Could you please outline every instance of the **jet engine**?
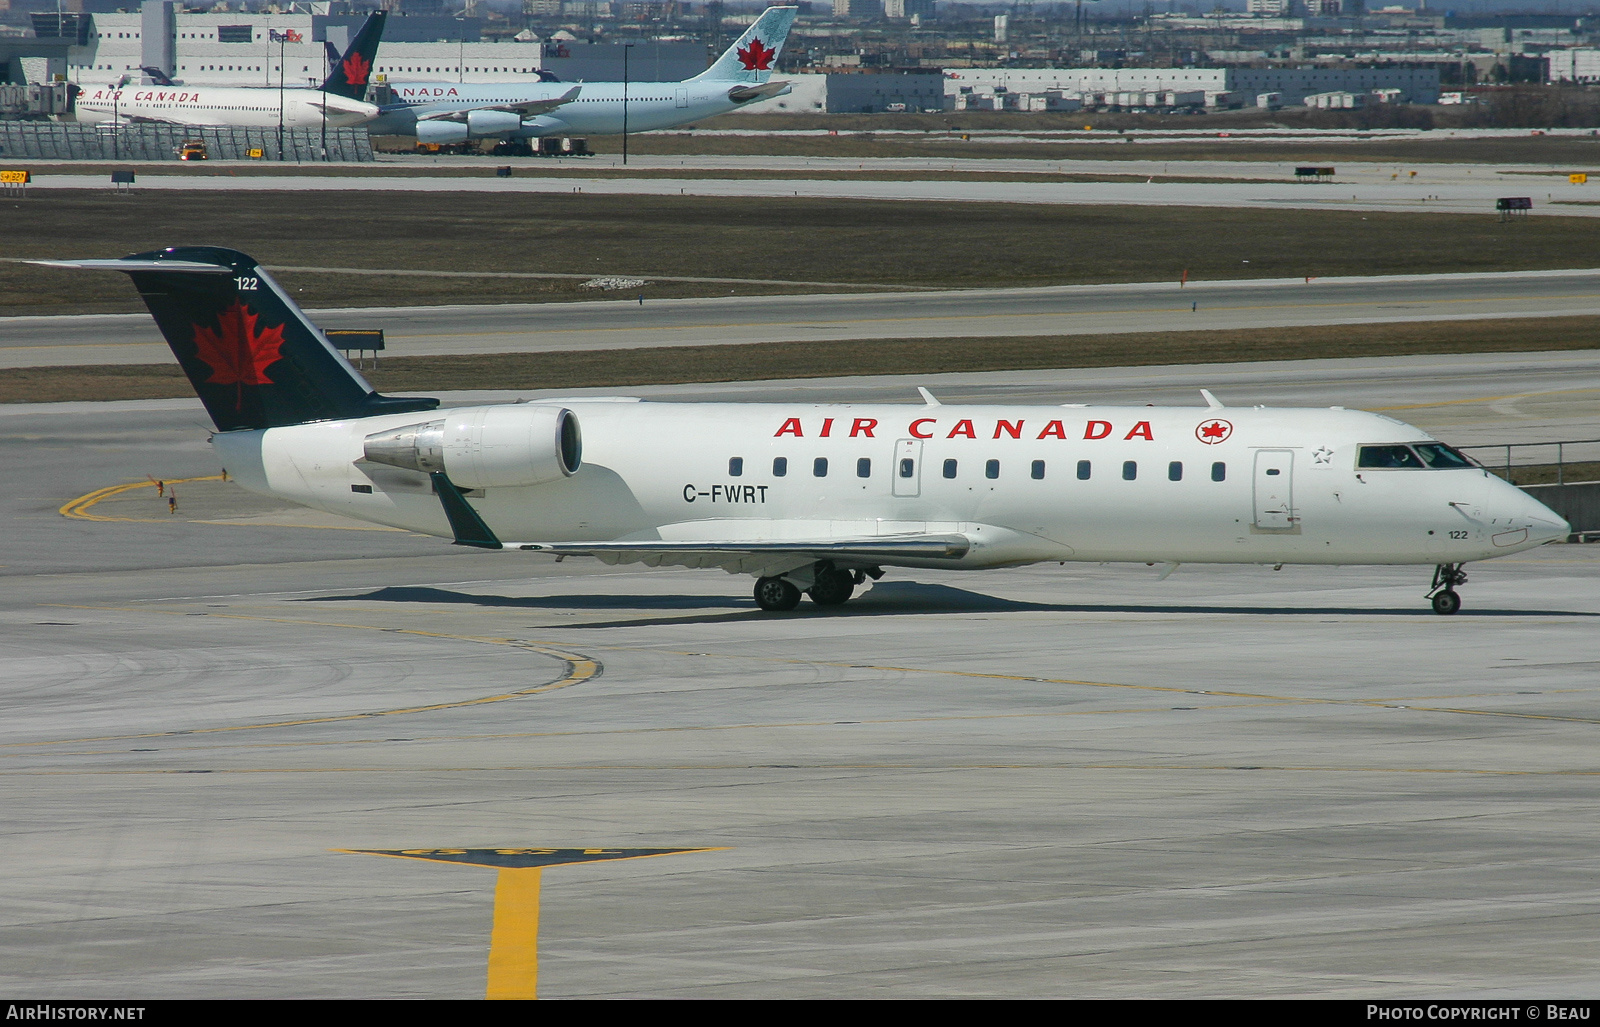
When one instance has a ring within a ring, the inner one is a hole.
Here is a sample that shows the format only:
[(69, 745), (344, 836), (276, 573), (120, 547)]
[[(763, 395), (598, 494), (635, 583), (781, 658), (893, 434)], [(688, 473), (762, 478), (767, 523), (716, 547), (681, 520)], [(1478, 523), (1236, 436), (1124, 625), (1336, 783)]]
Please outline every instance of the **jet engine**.
[(426, 473), (443, 472), (459, 487), (471, 489), (540, 485), (574, 474), (581, 465), (581, 434), (577, 418), (569, 409), (533, 404), (461, 408), (449, 412), (444, 417), (365, 436), (364, 455), (369, 461)]
[(517, 112), (485, 109), (468, 111), (464, 120), (458, 120), (460, 115), (419, 120), (414, 128), (420, 143), (442, 144), (462, 142), (470, 138), (518, 133), (523, 127), (522, 116)]
[(519, 112), (486, 109), (469, 111), (467, 115), (467, 125), (470, 136), (482, 136), (504, 134), (519, 131), (522, 126), (522, 117)]

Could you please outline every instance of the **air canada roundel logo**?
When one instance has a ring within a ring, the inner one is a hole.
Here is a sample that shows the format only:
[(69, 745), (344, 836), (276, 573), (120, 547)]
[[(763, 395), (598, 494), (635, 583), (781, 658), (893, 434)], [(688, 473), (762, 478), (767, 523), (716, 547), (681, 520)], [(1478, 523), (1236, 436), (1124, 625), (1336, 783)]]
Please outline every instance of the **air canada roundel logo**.
[(1212, 419), (1203, 422), (1198, 426), (1195, 433), (1198, 440), (1204, 444), (1213, 445), (1226, 441), (1231, 435), (1233, 427), (1228, 420)]

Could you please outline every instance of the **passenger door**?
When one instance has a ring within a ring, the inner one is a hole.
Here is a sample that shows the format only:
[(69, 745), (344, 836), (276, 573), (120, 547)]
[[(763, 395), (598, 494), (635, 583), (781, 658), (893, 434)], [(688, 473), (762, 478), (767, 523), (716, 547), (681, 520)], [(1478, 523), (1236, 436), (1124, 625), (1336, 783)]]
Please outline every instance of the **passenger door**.
[(1255, 455), (1254, 472), (1254, 524), (1257, 529), (1284, 531), (1295, 527), (1292, 502), (1293, 450), (1258, 450)]
[(685, 108), (689, 107), (688, 91), (687, 87), (680, 86), (676, 90), (676, 108)]
[(922, 441), (913, 439), (897, 440), (895, 447), (895, 457), (892, 467), (893, 495), (899, 497), (915, 497), (920, 495), (920, 480)]

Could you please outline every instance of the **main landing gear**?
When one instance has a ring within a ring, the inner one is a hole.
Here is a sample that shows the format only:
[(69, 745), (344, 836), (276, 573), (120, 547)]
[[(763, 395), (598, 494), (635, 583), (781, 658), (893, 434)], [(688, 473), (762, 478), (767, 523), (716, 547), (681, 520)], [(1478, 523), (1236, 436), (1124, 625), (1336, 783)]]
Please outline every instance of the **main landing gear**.
[[(875, 580), (881, 577), (883, 572), (880, 568), (850, 569), (838, 568), (830, 562), (823, 561), (808, 569), (811, 582), (805, 593), (819, 606), (840, 606), (850, 599), (856, 587), (864, 582), (869, 576)], [(754, 599), (762, 610), (773, 612), (794, 610), (798, 605), (801, 597), (801, 587), (788, 576), (759, 577), (754, 586)], [(799, 572), (792, 572), (795, 577), (802, 577)]]
[(1436, 567), (1429, 595), (1434, 612), (1441, 615), (1453, 615), (1460, 609), (1461, 601), (1459, 594), (1454, 590), (1455, 586), (1465, 584), (1468, 579), (1460, 564), (1444, 564)]

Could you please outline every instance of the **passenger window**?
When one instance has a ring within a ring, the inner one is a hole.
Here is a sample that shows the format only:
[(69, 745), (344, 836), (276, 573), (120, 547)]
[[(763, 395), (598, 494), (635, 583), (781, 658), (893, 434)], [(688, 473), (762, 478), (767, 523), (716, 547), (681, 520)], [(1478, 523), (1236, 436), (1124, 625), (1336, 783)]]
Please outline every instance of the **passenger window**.
[(899, 477), (908, 479), (914, 476), (915, 467), (913, 458), (904, 458), (900, 461), (899, 470)]
[(1359, 448), (1358, 466), (1362, 468), (1421, 469), (1423, 465), (1420, 459), (1407, 445), (1386, 445), (1384, 446), (1363, 446)]
[(1124, 480), (1135, 480), (1137, 476), (1137, 465), (1135, 461), (1124, 461), (1122, 468), (1122, 476)]
[(1215, 482), (1222, 482), (1226, 480), (1226, 466), (1225, 462), (1213, 462), (1211, 469), (1211, 479)]
[(871, 474), (871, 460), (868, 458), (859, 458), (857, 462), (856, 473), (859, 478), (868, 478)]
[(1031, 477), (1035, 480), (1042, 480), (1045, 476), (1045, 461), (1041, 460), (1034, 460), (1031, 465)]
[(773, 476), (778, 477), (786, 476), (788, 462), (786, 457), (776, 457), (773, 461), (773, 466), (772, 470)]
[(986, 461), (985, 470), (985, 476), (989, 479), (998, 479), (1000, 472), (1000, 464), (998, 460), (990, 460)]
[(826, 477), (828, 472), (828, 459), (824, 457), (820, 457), (814, 460), (813, 471), (814, 477)]
[(1089, 480), (1091, 475), (1091, 462), (1088, 460), (1081, 460), (1077, 462), (1076, 475), (1079, 480)]
[(735, 477), (742, 476), (744, 460), (740, 457), (734, 457), (729, 459), (728, 468), (729, 475)]
[(1183, 465), (1181, 461), (1173, 461), (1169, 463), (1168, 474), (1169, 480), (1174, 482), (1181, 481), (1183, 477)]
[(947, 479), (954, 479), (957, 474), (957, 461), (954, 459), (946, 459), (943, 463), (942, 474)]

